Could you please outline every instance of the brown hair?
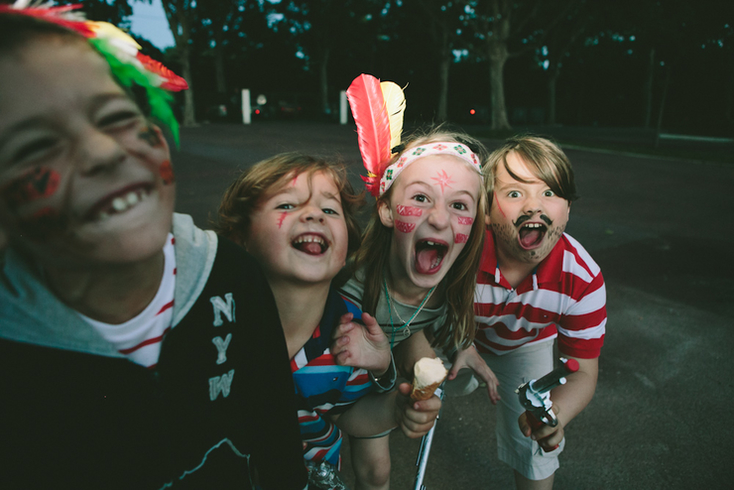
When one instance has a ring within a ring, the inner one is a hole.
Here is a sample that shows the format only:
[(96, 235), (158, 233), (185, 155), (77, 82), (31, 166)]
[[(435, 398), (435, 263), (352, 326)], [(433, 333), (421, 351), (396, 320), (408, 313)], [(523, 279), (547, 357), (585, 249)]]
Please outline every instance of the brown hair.
[(519, 182), (528, 183), (516, 175), (509, 169), (506, 158), (510, 152), (515, 152), (526, 164), (535, 176), (548, 185), (553, 192), (570, 203), (578, 198), (576, 189), (573, 169), (565, 153), (553, 142), (545, 138), (529, 135), (523, 135), (508, 138), (502, 146), (491, 153), (483, 169), (486, 175), (485, 186), (490, 206), (493, 199), (493, 191), (495, 183), (497, 166), (502, 164), (511, 177)]
[[(468, 241), (443, 280), (447, 309), (447, 323), (438, 330), (432, 344), (445, 349), (466, 348), (474, 341), (475, 325), (473, 307), (477, 272), (481, 260), (484, 236), (484, 218), (487, 208), (485, 193), (480, 191), (476, 214)], [(376, 204), (365, 231), (362, 244), (355, 256), (354, 264), (355, 270), (363, 269), (365, 274), (362, 309), (367, 312), (374, 313), (381, 295), (381, 290), (386, 269), (392, 240), (393, 229), (384, 226), (380, 220)], [(399, 154), (395, 155), (390, 163), (397, 161), (401, 154), (414, 147), (434, 142), (457, 142), (467, 145), (483, 162), (488, 154), (481, 143), (465, 134), (440, 127), (419, 132), (408, 138)], [(378, 203), (382, 201), (389, 202), (393, 186), (377, 199)]]
[(364, 192), (356, 193), (348, 180), (345, 167), (340, 163), (334, 163), (322, 158), (313, 157), (298, 153), (283, 153), (257, 163), (240, 174), (225, 192), (220, 203), (217, 222), (213, 224), (216, 232), (242, 245), (246, 243), (251, 221), (250, 216), (266, 199), (285, 185), (293, 176), (305, 173), (310, 177), (317, 173), (322, 172), (330, 176), (339, 190), (339, 194), (348, 232), (348, 253), (352, 253), (359, 247), (360, 237), (360, 229), (356, 215), (364, 200)]

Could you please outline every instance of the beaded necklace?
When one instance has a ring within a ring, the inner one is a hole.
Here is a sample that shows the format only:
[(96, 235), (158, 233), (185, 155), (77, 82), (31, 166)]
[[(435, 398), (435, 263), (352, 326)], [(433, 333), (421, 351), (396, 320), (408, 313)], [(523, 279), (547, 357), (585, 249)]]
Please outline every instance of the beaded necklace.
[(432, 287), (428, 292), (416, 310), (406, 323), (400, 316), (396, 306), (395, 311), (397, 317), (404, 323), (398, 327), (394, 326), (392, 315), (392, 304), (388, 288), (386, 279), (383, 279), (384, 291), (388, 308), (389, 319), (391, 330), (391, 336), (390, 345), (392, 349), (396, 332), (405, 329), (406, 331), (406, 338), (411, 335), (409, 326), (423, 308), (435, 290), (436, 286)]

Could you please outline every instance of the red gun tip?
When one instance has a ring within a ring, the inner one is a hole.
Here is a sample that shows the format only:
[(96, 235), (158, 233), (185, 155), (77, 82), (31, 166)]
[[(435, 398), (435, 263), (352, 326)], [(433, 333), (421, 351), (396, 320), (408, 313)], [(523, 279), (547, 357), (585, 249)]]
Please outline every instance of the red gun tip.
[(577, 372), (579, 369), (579, 364), (577, 360), (573, 359), (568, 359), (565, 365), (569, 373)]

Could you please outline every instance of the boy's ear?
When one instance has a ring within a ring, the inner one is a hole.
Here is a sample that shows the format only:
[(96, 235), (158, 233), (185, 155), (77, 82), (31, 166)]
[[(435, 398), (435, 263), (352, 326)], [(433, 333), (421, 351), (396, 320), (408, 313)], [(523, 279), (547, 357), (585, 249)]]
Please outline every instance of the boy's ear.
[(394, 222), (391, 208), (386, 200), (382, 200), (377, 202), (377, 207), (381, 222), (385, 227), (392, 228), (394, 227)]

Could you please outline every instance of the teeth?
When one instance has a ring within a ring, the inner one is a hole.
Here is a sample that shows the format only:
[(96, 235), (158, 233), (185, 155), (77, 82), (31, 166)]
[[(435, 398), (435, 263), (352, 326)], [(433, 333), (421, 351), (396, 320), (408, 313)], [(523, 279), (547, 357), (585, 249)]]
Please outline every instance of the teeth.
[(310, 235), (306, 236), (302, 236), (297, 238), (297, 239), (293, 242), (297, 244), (304, 243), (310, 243), (315, 242), (321, 244), (325, 244), (324, 240), (321, 237)]
[(426, 244), (430, 246), (437, 246), (438, 244), (436, 242), (430, 241), (426, 241)]
[(133, 206), (139, 202), (139, 198), (137, 193), (133, 192), (127, 195), (126, 199), (129, 206)]
[(112, 207), (114, 210), (119, 212), (125, 210), (127, 207), (127, 201), (120, 197), (116, 197), (112, 202)]
[(141, 202), (145, 200), (148, 196), (146, 192), (142, 189), (137, 189), (139, 190), (132, 191), (122, 196), (115, 197), (111, 202), (110, 207), (99, 212), (96, 217), (96, 220), (100, 221), (108, 219), (110, 215), (123, 212)]
[(540, 228), (544, 225), (542, 225), (538, 223), (529, 223), (522, 226), (525, 228)]

